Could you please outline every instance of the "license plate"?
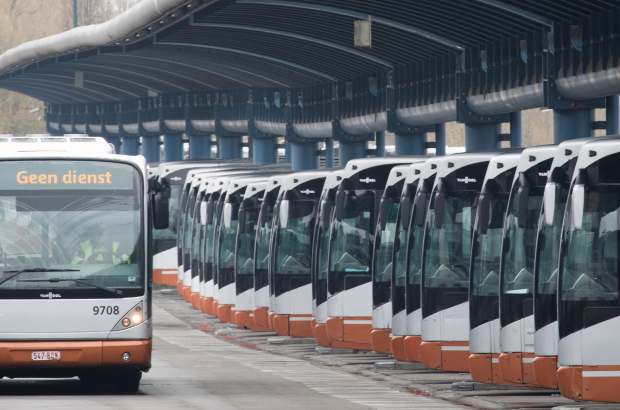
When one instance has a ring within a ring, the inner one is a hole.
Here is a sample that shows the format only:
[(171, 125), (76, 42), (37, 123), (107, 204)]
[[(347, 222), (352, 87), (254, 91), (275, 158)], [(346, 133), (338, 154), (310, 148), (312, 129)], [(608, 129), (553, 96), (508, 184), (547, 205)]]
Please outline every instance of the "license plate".
[(60, 352), (58, 351), (34, 351), (36, 352), (32, 352), (32, 360), (35, 361), (60, 360)]

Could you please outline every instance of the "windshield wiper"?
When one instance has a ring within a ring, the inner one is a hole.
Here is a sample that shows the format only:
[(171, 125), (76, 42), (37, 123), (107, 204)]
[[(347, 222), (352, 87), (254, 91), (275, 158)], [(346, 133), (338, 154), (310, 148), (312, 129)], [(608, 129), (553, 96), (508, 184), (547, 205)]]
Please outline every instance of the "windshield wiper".
[(0, 280), (0, 285), (18, 276), (23, 273), (34, 272), (75, 272), (80, 271), (75, 269), (58, 269), (36, 268), (28, 268), (30, 269), (12, 270), (5, 270), (1, 273), (6, 273), (13, 274), (8, 277)]
[(34, 279), (18, 280), (18, 282), (48, 282), (52, 283), (67, 282), (74, 282), (84, 284), (90, 286), (110, 292), (119, 295), (119, 296), (123, 294), (121, 290), (114, 288), (99, 285), (88, 282), (82, 279), (56, 278), (50, 278), (46, 279)]

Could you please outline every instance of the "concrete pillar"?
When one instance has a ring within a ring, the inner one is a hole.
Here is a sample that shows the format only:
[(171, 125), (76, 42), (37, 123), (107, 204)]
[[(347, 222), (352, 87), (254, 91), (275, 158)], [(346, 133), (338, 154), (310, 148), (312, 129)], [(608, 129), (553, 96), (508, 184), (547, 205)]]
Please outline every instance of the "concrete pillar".
[(427, 133), (410, 133), (405, 134), (395, 133), (395, 156), (406, 155), (426, 155), (426, 151)]
[(441, 123), (436, 125), (435, 135), (436, 155), (445, 155), (446, 151), (446, 134), (445, 123)]
[(620, 133), (619, 126), (619, 115), (620, 117), (619, 108), (619, 97), (620, 96), (616, 95), (606, 97), (606, 135), (615, 135)]
[(148, 163), (157, 163), (161, 161), (160, 154), (160, 136), (150, 136), (148, 137), (142, 137), (142, 154), (146, 159)]
[(242, 136), (228, 137), (224, 137), (218, 136), (218, 158), (227, 159), (242, 158)]
[(510, 113), (510, 146), (515, 148), (522, 146), (522, 116), (520, 111)]
[(105, 138), (107, 142), (113, 144), (115, 148), (115, 152), (118, 154), (122, 153), (121, 152), (121, 141), (120, 137), (116, 136), (114, 137), (107, 137)]
[(465, 147), (467, 152), (499, 148), (497, 147), (502, 145), (499, 137), (501, 133), (501, 124), (493, 123), (489, 124), (465, 124)]
[(183, 140), (182, 135), (175, 135), (171, 136), (164, 136), (164, 162), (175, 161), (179, 161), (183, 160)]
[(278, 163), (277, 137), (262, 137), (258, 138), (251, 138), (250, 143), (253, 148), (252, 150), (253, 164), (259, 164)]
[(325, 167), (328, 168), (332, 168), (335, 166), (334, 155), (334, 142), (332, 138), (327, 138), (325, 141), (325, 152), (326, 150), (325, 159)]
[(376, 149), (376, 157), (385, 157), (385, 149), (386, 131), (380, 131), (375, 133)]
[(290, 142), (285, 142), (285, 163), (291, 163), (292, 161), (292, 147)]
[(199, 135), (193, 136), (189, 135), (189, 155), (190, 159), (194, 159), (211, 158), (211, 135)]
[(300, 171), (319, 168), (318, 143), (290, 143), (291, 150), (292, 168), (293, 171)]
[(556, 109), (554, 112), (554, 143), (558, 144), (564, 141), (579, 138), (594, 137), (593, 123), (594, 116), (594, 110), (590, 109), (581, 110), (579, 109), (570, 109), (564, 110)]
[(339, 163), (340, 167), (344, 167), (348, 161), (352, 159), (363, 158), (367, 157), (367, 141), (339, 141)]
[(140, 147), (140, 142), (138, 137), (123, 137), (121, 147), (121, 154), (126, 155), (139, 155)]

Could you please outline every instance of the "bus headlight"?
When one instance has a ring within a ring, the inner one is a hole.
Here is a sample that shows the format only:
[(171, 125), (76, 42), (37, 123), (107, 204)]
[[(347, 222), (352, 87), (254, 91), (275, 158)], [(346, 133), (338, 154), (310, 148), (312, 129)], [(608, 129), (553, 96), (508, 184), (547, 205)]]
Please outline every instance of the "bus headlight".
[(143, 302), (141, 302), (135, 306), (128, 312), (123, 316), (113, 329), (113, 331), (127, 329), (140, 324), (143, 322)]

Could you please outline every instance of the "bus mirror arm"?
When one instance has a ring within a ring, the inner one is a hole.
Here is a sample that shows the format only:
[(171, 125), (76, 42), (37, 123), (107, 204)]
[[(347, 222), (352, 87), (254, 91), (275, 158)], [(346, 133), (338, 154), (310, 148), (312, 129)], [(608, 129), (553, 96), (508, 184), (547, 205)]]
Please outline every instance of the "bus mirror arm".
[(585, 185), (574, 185), (571, 200), (572, 198), (572, 204), (573, 224), (575, 230), (581, 230), (582, 228), (584, 206), (585, 196)]
[(153, 225), (156, 230), (160, 230), (167, 229), (169, 224), (169, 209), (168, 198), (164, 192), (158, 192), (153, 198)]
[(488, 229), (490, 212), (490, 193), (482, 192), (479, 198), (478, 213), (479, 229), (481, 234), (486, 234)]
[(553, 227), (554, 221), (554, 214), (557, 184), (552, 182), (546, 183), (544, 194), (544, 205), (545, 225), (548, 227)]

